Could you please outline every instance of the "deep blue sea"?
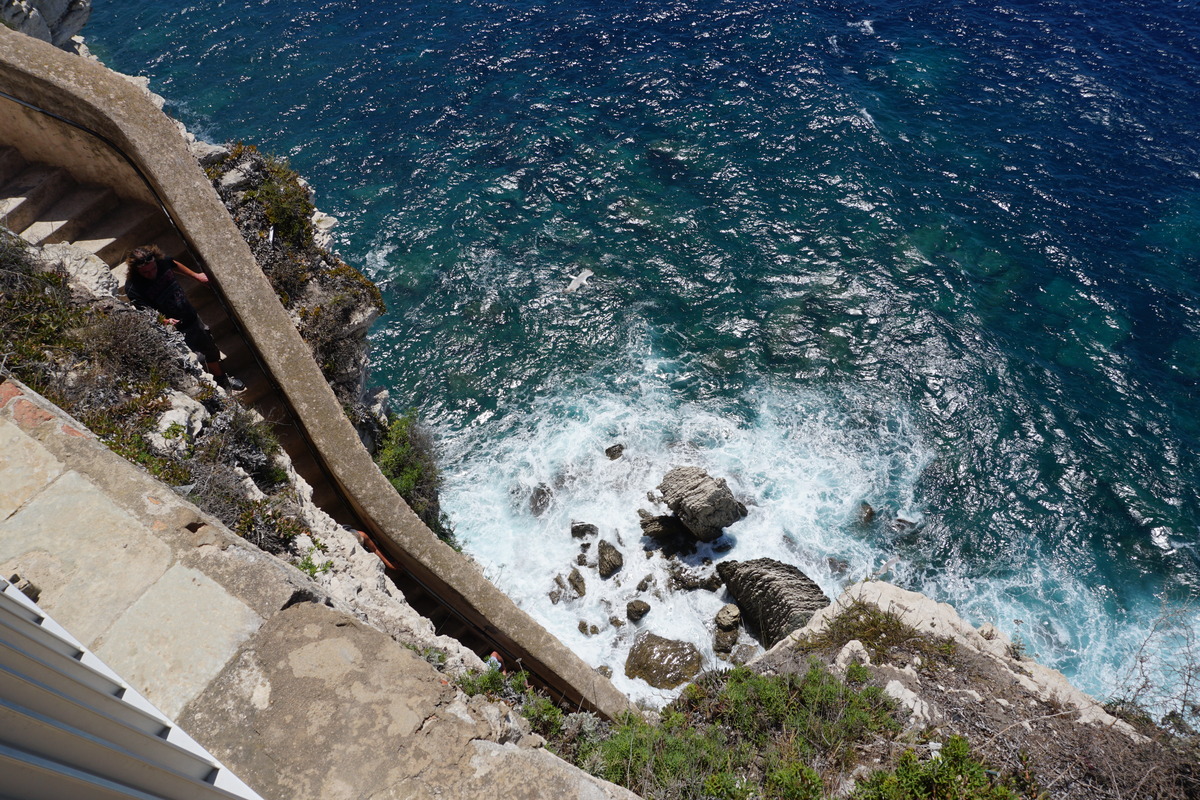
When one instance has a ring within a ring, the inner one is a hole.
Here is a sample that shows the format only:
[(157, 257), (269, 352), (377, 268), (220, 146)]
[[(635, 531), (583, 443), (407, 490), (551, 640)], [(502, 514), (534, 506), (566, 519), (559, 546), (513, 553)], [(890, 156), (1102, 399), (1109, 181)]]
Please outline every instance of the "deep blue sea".
[[(718, 595), (667, 591), (662, 557), (644, 554), (635, 512), (670, 466), (695, 463), (726, 479), (751, 512), (728, 530), (733, 549), (690, 559), (771, 556), (800, 566), (830, 594), (877, 571), (1021, 638), (1028, 651), (1101, 697), (1130, 682), (1146, 656), (1173, 650), (1169, 637), (1144, 641), (1162, 615), (1195, 623), (1200, 584), (1200, 6), (1193, 0), (961, 0), (954, 2), (735, 0), (443, 0), (422, 2), (96, 0), (88, 44), (114, 69), (149, 76), (172, 114), (211, 141), (243, 139), (284, 157), (317, 188), (317, 206), (339, 218), (335, 247), (382, 285), (390, 311), (375, 327), (372, 383), (388, 387), (397, 408), (416, 407), (437, 434), (446, 475), (443, 502), (465, 546), (495, 582), (593, 664), (613, 666), (619, 685), (642, 697), (654, 693), (621, 673), (633, 626), (611, 626), (646, 575), (654, 577), (644, 629), (693, 641), (708, 653)], [(587, 596), (553, 605), (546, 595), (580, 552), (568, 531), (571, 519), (595, 523), (624, 552), (625, 568), (608, 582), (586, 567)], [(550, 507), (536, 517), (529, 500), (540, 485), (553, 491)], [(577, 293), (562, 291), (583, 268), (595, 274)], [(615, 442), (627, 449), (615, 462), (601, 452)], [(860, 521), (862, 502), (877, 510), (872, 523)]]

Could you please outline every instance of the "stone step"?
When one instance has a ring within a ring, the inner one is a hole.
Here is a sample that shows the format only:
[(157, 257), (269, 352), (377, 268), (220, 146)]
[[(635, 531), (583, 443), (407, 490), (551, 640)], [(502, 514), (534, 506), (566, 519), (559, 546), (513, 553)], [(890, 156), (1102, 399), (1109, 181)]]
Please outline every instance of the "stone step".
[(21, 237), (30, 244), (39, 245), (71, 241), (106, 215), (114, 211), (120, 201), (109, 188), (98, 186), (78, 186), (67, 193), (40, 215), (39, 219), (20, 232)]
[(34, 223), (42, 213), (51, 207), (74, 183), (69, 174), (63, 170), (42, 165), (33, 165), (27, 167), (19, 174), (0, 188), (0, 221), (12, 231), (20, 232)]
[[(161, 210), (140, 204), (123, 204), (86, 231), (83, 237), (72, 243), (98, 256), (112, 267), (116, 267), (132, 248), (153, 241), (160, 235), (165, 224)], [(123, 282), (125, 277), (123, 269), (118, 279)]]

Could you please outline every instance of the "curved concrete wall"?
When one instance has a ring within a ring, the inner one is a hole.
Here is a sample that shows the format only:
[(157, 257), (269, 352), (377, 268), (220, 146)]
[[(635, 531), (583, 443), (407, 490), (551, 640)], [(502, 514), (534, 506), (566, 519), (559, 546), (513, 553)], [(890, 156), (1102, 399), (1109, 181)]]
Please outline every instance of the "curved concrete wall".
[[(325, 468), (365, 528), (388, 553), (424, 585), (551, 686), (571, 700), (611, 717), (630, 707), (628, 699), (488, 582), (469, 561), (444, 544), (420, 521), (378, 471), (227, 212), (172, 123), (138, 88), (96, 63), (65, 53), (37, 40), (0, 28), (0, 90), (96, 131), (124, 151), (143, 172), (198, 261), (210, 275), (235, 320), (299, 420)], [(80, 142), (77, 133), (58, 123), (38, 122), (37, 142), (29, 141), (30, 119), (13, 120), (6, 110), (0, 117), (0, 140), (86, 179), (108, 184), (122, 194), (136, 196), (141, 182), (135, 172), (109, 158), (94, 159), (95, 147)]]

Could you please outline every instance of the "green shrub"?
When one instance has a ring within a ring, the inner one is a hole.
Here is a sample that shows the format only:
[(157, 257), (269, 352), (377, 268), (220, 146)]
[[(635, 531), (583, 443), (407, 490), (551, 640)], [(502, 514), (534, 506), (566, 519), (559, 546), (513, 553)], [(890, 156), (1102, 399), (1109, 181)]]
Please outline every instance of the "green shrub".
[(967, 739), (953, 735), (946, 743), (939, 755), (921, 762), (913, 750), (907, 750), (902, 754), (894, 771), (878, 771), (857, 786), (851, 797), (855, 800), (1017, 800), (1022, 796), (994, 777), (997, 773), (988, 771), (984, 764), (972, 757)]
[(29, 248), (22, 240), (6, 231), (0, 230), (0, 367), (12, 373), (38, 391), (45, 393), (46, 384), (42, 377), (48, 353), (62, 352), (72, 343), (71, 330), (84, 322), (84, 313), (72, 305), (66, 278), (62, 273), (43, 271), (32, 259)]
[(562, 733), (564, 722), (564, 712), (548, 698), (543, 695), (532, 693), (528, 693), (520, 710), (522, 715), (529, 721), (533, 730), (537, 733), (549, 739), (557, 736)]
[(815, 770), (801, 763), (790, 762), (768, 772), (766, 782), (769, 795), (784, 800), (820, 800), (823, 793), (823, 782)]
[(315, 210), (308, 191), (300, 182), (298, 174), (290, 168), (285, 160), (264, 154), (264, 160), (267, 176), (260, 186), (246, 193), (246, 199), (260, 203), (268, 220), (275, 228), (276, 238), (297, 249), (312, 246), (314, 232), (311, 218)]
[(382, 472), (417, 515), (444, 541), (458, 549), (458, 543), (440, 507), (439, 492), (441, 477), (435, 461), (431, 439), (418, 422), (416, 411), (411, 410), (405, 414), (393, 417), (375, 459)]
[(804, 674), (762, 676), (743, 666), (726, 673), (706, 675), (688, 688), (663, 713), (656, 726), (635, 715), (617, 720), (606, 738), (581, 743), (572, 756), (577, 764), (608, 780), (619, 783), (648, 798), (754, 797), (812, 800), (822, 797), (822, 781), (813, 763), (839, 773), (854, 765), (856, 745), (880, 735), (888, 738), (899, 731), (894, 703), (876, 687), (854, 688), (843, 683), (814, 661)]

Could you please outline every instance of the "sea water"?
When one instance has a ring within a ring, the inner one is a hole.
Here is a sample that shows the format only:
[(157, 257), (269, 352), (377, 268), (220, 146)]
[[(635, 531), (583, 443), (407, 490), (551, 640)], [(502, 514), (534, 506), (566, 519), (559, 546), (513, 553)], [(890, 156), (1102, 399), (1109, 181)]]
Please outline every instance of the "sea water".
[[(207, 3), (96, 0), (88, 43), (114, 69), (149, 76), (172, 114), (212, 141), (243, 139), (286, 158), (317, 187), (317, 205), (340, 218), (335, 247), (381, 285), (390, 310), (373, 331), (372, 384), (388, 387), (397, 408), (415, 407), (435, 432), (444, 473), (443, 504), (466, 550), (521, 606), (635, 697), (667, 697), (623, 675), (624, 656), (637, 629), (694, 642), (711, 661), (712, 620), (723, 594), (670, 591), (667, 560), (644, 547), (636, 510), (664, 513), (646, 496), (672, 466), (696, 465), (725, 480), (750, 511), (722, 541), (683, 558), (687, 565), (768, 556), (799, 566), (829, 594), (875, 573), (953, 605), (974, 623), (993, 622), (1085, 689), (1103, 697), (1134, 681), (1146, 654), (1173, 652), (1168, 640), (1146, 639), (1164, 617), (1196, 623), (1200, 342), (1200, 9), (1192, 2), (1022, 0), (941, 2), (733, 0), (387, 2), (235, 0)], [(623, 552), (624, 568), (607, 581), (584, 565), (585, 597), (549, 599), (581, 550), (570, 523), (589, 522)], [(617, 625), (636, 596), (653, 606), (642, 623)], [(578, 292), (563, 291), (584, 268), (595, 274)]]

